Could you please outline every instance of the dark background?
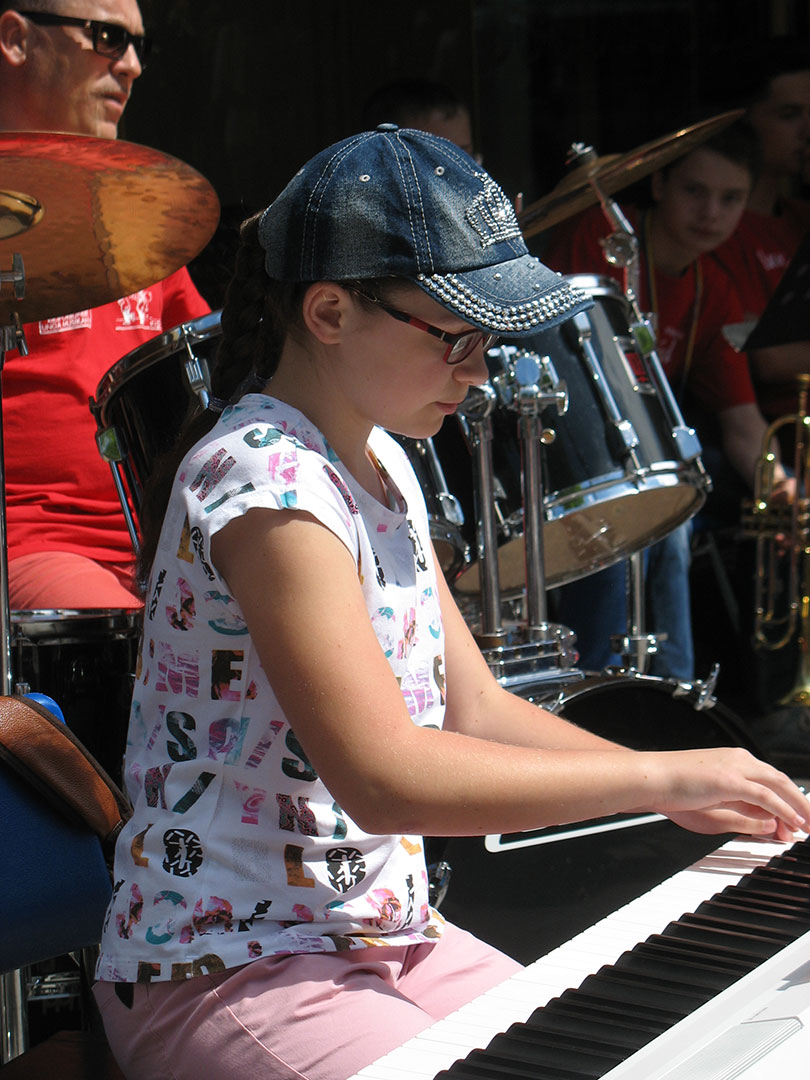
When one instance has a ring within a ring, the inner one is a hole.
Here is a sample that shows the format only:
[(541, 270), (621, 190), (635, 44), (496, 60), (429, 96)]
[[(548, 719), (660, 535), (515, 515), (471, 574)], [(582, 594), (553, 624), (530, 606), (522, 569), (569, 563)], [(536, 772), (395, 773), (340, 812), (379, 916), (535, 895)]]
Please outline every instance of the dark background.
[(421, 77), (442, 80), (470, 104), (477, 147), (487, 167), (512, 197), (522, 191), (526, 205), (548, 193), (561, 176), (567, 148), (573, 140), (592, 143), (600, 154), (623, 152), (734, 104), (741, 76), (755, 67), (763, 41), (783, 34), (809, 41), (810, 3), (806, 0), (445, 0), (393, 4), (378, 0), (304, 0), (259, 4), (252, 0), (142, 0), (145, 19), (157, 42), (150, 67), (136, 85), (120, 136), (160, 149), (193, 165), (215, 185), (227, 224), (267, 204), (305, 160), (326, 145), (358, 130), (363, 103), (381, 85), (396, 78)]

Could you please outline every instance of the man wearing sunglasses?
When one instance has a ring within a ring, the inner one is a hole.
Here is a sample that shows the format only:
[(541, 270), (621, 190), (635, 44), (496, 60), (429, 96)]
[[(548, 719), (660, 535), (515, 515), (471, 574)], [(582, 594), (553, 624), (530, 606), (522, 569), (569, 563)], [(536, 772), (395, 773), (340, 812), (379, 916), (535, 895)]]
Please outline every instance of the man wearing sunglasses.
[[(185, 269), (133, 296), (25, 326), (29, 356), (9, 352), (3, 371), (3, 412), (5, 444), (9, 594), (11, 609), (134, 608), (141, 603), (132, 585), (133, 550), (108, 464), (102, 461), (95, 444), (95, 425), (87, 403), (104, 374), (122, 357), (151, 338), (209, 311)], [(150, 50), (137, 0), (20, 0), (16, 5), (0, 0), (0, 131), (46, 131), (114, 139), (135, 82), (141, 75)], [(60, 251), (53, 254), (70, 274), (70, 253)]]

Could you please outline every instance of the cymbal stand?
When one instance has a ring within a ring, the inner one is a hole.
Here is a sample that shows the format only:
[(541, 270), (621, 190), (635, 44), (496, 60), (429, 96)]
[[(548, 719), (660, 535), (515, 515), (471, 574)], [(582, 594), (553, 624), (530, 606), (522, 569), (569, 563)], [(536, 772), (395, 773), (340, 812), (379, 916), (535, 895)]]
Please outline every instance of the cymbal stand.
[(494, 480), (492, 457), (492, 414), (496, 407), (496, 394), (490, 385), (484, 384), (470, 388), (458, 411), (465, 433), (471, 442), (474, 497), (476, 521), (476, 539), (477, 557), (480, 569), (481, 615), (481, 630), (478, 643), (483, 647), (499, 647), (505, 644), (506, 636), (502, 622), (501, 597), (497, 556), (498, 548), (497, 527), (495, 517)]
[[(640, 266), (638, 237), (617, 202), (604, 193), (595, 175), (589, 178), (589, 182), (613, 231), (602, 243), (605, 261), (623, 271), (623, 290), (634, 319), (629, 329), (650, 383), (660, 399), (669, 422), (674, 443), (682, 460), (696, 463), (700, 470), (705, 488), (709, 489), (710, 481), (699, 460), (701, 449), (696, 433), (684, 423), (676, 400), (657, 355), (654, 316), (642, 313), (640, 307)], [(646, 673), (649, 656), (656, 654), (658, 643), (666, 637), (648, 633), (645, 629), (646, 620), (643, 552), (635, 552), (627, 562), (627, 633), (611, 640), (611, 647), (621, 654), (624, 670)], [(569, 160), (585, 165), (598, 160), (594, 148), (575, 143)]]
[(551, 445), (557, 436), (553, 429), (544, 427), (541, 412), (549, 406), (555, 406), (559, 415), (564, 415), (568, 408), (568, 395), (566, 383), (550, 373), (550, 358), (541, 358), (534, 352), (503, 346), (511, 363), (506, 366), (511, 375), (507, 381), (498, 381), (498, 388), (506, 406), (518, 415), (518, 433), (521, 450), (521, 482), (524, 511), (524, 535), (527, 591), (526, 600), (526, 621), (529, 640), (539, 640), (548, 634), (547, 602), (543, 540), (544, 492), (541, 455), (543, 446)]
[[(12, 694), (13, 680), (11, 661), (11, 624), (8, 585), (8, 574), (3, 426), (2, 421), (2, 391), (1, 378), (6, 352), (16, 348), (24, 357), (28, 351), (22, 326), (18, 315), (14, 313), (11, 325), (0, 327), (0, 634), (2, 638), (0, 649), (0, 690), (5, 695)], [(0, 1060), (5, 1063), (22, 1054), (29, 1043), (25, 1007), (24, 973), (20, 969), (0, 975)], [(15, 298), (22, 301), (25, 291), (25, 278), (22, 257), (14, 253), (11, 271), (0, 271), (0, 290), (5, 282), (13, 285)]]

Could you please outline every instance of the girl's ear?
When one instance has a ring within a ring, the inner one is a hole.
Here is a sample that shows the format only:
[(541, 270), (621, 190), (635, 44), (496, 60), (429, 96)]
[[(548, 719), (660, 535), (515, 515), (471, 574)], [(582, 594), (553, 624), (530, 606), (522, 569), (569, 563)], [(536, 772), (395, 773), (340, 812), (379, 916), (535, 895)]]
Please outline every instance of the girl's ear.
[(302, 315), (307, 328), (322, 344), (331, 345), (339, 343), (344, 329), (351, 299), (346, 289), (334, 283), (328, 282), (319, 282), (310, 286), (305, 293), (302, 305)]

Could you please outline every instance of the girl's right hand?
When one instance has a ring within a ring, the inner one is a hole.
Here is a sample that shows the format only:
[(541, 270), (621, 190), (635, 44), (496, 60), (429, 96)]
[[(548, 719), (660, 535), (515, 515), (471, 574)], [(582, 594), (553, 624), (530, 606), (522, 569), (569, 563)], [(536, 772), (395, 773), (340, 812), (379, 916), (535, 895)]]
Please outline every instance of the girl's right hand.
[(790, 840), (796, 830), (806, 831), (810, 815), (810, 802), (794, 783), (783, 773), (740, 748), (722, 748), (670, 752), (650, 755), (653, 770), (660, 769), (663, 794), (655, 808), (681, 826), (700, 833), (737, 832)]

